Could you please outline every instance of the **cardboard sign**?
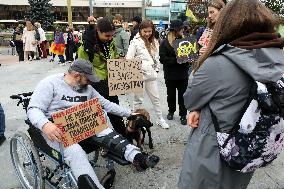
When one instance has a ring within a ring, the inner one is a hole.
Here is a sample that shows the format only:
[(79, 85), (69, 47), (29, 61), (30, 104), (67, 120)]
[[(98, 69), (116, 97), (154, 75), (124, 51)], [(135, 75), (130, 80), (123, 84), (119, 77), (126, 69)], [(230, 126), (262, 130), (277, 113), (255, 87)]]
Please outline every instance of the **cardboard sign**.
[(179, 39), (175, 40), (173, 43), (173, 47), (174, 47), (177, 59), (177, 61), (179, 64), (191, 62), (197, 60), (198, 56), (198, 47), (197, 42), (195, 37), (185, 37), (187, 38)]
[(206, 49), (207, 48), (211, 38), (213, 31), (212, 29), (208, 28), (206, 28), (203, 33), (198, 42), (202, 47)]
[(101, 106), (98, 98), (95, 98), (75, 106), (69, 108), (62, 111), (57, 112), (52, 115), (53, 120), (57, 127), (60, 128), (63, 134), (62, 141), (65, 148), (73, 144), (77, 143), (98, 133), (107, 128), (108, 128), (105, 116)]
[(108, 61), (107, 59), (108, 76), (109, 96), (113, 96), (121, 94), (134, 93), (142, 93), (143, 91), (143, 80), (142, 65), (142, 61), (140, 60), (132, 59), (128, 60), (124, 59), (109, 59)]

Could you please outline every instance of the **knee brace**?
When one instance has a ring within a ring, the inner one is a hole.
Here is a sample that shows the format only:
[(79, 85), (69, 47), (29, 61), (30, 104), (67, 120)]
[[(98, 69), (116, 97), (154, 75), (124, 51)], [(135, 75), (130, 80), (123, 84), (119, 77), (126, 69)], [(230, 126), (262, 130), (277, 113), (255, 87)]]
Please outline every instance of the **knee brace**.
[(94, 182), (89, 175), (85, 174), (86, 175), (80, 175), (78, 179), (78, 189), (98, 189), (98, 188)]
[(128, 140), (123, 137), (115, 131), (114, 131), (109, 134), (105, 136), (100, 137), (94, 136), (93, 139), (98, 145), (107, 149), (109, 153), (118, 157), (122, 159), (125, 159), (124, 156), (126, 149), (126, 147), (129, 143), (130, 144)]

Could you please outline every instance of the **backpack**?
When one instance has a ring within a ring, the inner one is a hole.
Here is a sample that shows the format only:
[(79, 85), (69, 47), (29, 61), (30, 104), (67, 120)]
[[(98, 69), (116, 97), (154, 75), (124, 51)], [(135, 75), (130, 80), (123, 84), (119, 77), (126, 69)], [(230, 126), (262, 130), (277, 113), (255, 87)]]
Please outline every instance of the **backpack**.
[(36, 31), (35, 35), (34, 35), (36, 40), (39, 41), (40, 41), (40, 35), (38, 31), (38, 29), (34, 30)]
[(227, 163), (232, 168), (243, 173), (255, 171), (256, 169), (267, 165), (277, 158), (284, 146), (284, 74), (281, 79), (276, 82), (265, 84), (255, 81), (246, 104), (243, 109), (243, 113), (237, 123), (228, 134), (220, 131), (220, 128), (216, 117), (210, 108), (212, 119), (217, 135), (218, 146), (219, 146), (221, 159)]

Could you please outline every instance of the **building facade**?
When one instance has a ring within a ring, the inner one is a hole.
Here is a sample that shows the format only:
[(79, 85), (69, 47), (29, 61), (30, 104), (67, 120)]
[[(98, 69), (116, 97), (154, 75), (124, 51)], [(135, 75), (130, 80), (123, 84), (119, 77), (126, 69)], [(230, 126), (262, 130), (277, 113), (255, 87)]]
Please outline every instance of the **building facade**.
[[(133, 17), (138, 15), (141, 16), (142, 14), (142, 0), (114, 0), (110, 1), (100, 0), (93, 0), (93, 13), (95, 17), (103, 17), (108, 15), (121, 14), (126, 21), (130, 21)], [(4, 0), (0, 0), (0, 20), (24, 20), (26, 16), (26, 13), (29, 8), (28, 0), (16, 0), (10, 1)], [(90, 11), (89, 8), (89, 0), (71, 0), (73, 21), (86, 21)], [(53, 6), (51, 12), (54, 16), (55, 20), (60, 21), (68, 21), (67, 4), (67, 0), (51, 0), (50, 2)]]

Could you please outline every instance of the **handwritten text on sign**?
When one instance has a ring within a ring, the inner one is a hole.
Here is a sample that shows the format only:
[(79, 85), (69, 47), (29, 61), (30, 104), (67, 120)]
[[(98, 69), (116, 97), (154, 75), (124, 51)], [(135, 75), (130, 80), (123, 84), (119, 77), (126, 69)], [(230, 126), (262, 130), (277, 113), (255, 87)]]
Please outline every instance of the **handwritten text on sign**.
[(106, 121), (106, 119), (101, 106), (98, 98), (95, 98), (75, 106), (69, 108), (59, 112), (54, 113), (52, 116), (54, 122), (61, 130), (63, 134), (62, 141), (65, 148), (73, 144), (77, 143), (98, 133), (108, 127)]
[(139, 93), (143, 92), (143, 79), (142, 68), (142, 64), (141, 60), (137, 60), (133, 59), (129, 60), (121, 59), (109, 59), (107, 62), (108, 72), (108, 76), (109, 96), (113, 96), (121, 94), (125, 94), (133, 92), (135, 93)]
[(208, 28), (206, 28), (203, 33), (198, 42), (202, 47), (206, 49), (208, 47), (213, 31), (212, 29)]

